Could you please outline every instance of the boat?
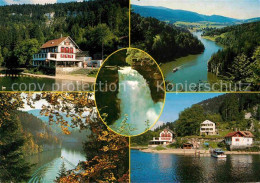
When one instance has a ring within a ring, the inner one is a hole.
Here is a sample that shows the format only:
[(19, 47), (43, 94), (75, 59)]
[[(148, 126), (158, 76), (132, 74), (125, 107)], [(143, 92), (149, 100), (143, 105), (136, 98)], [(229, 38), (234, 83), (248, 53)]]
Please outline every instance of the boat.
[(211, 156), (217, 158), (226, 158), (226, 155), (222, 149), (215, 149), (211, 151)]
[(181, 68), (179, 67), (175, 67), (177, 68), (173, 68), (172, 72), (176, 72)]

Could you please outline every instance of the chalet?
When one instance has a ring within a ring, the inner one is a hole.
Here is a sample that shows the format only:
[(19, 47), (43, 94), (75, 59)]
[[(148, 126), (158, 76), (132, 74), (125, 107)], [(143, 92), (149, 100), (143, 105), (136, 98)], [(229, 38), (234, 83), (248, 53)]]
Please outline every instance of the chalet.
[(149, 143), (149, 146), (154, 147), (158, 145), (166, 145), (174, 142), (174, 137), (176, 136), (174, 132), (168, 128), (166, 128), (160, 133), (160, 137), (153, 137), (153, 141), (152, 139)]
[(225, 137), (225, 144), (229, 146), (231, 150), (234, 149), (240, 149), (252, 146), (253, 142), (253, 134), (249, 131), (235, 131), (237, 132), (232, 132), (227, 134)]
[(218, 134), (217, 131), (215, 123), (211, 121), (207, 120), (205, 120), (205, 121), (201, 123), (200, 128), (200, 135), (214, 135)]
[(42, 65), (46, 66), (65, 67), (82, 67), (82, 61), (76, 58), (76, 54), (80, 52), (80, 50), (77, 44), (68, 36), (69, 37), (62, 37), (58, 39), (48, 41), (41, 46), (41, 51), (38, 53), (33, 55), (33, 66), (38, 66)]

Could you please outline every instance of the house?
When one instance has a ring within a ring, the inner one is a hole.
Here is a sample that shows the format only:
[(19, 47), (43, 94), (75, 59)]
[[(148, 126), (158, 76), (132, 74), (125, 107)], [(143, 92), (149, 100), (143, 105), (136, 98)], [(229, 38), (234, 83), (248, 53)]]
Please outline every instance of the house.
[(149, 143), (149, 146), (154, 147), (156, 147), (158, 145), (166, 145), (174, 142), (174, 137), (176, 136), (174, 132), (168, 128), (165, 128), (161, 133), (160, 131), (160, 136), (158, 137), (153, 137), (153, 141), (152, 139)]
[(43, 44), (40, 49), (41, 49), (39, 53), (33, 55), (33, 66), (39, 66), (43, 65), (45, 66), (66, 67), (82, 67), (82, 61), (77, 59), (76, 58), (76, 54), (80, 52), (82, 52), (81, 51), (78, 46), (72, 39), (72, 38), (68, 36), (69, 37), (62, 37), (58, 39), (51, 40)]
[(211, 121), (207, 120), (205, 120), (205, 121), (201, 123), (200, 128), (200, 135), (214, 135), (218, 134), (215, 123)]
[(76, 57), (77, 59), (82, 61), (83, 65), (84, 68), (89, 67), (99, 67), (97, 68), (101, 67), (103, 60), (93, 60), (92, 57), (90, 57), (88, 52), (84, 51), (83, 51), (79, 53), (77, 53)]
[(227, 134), (225, 137), (225, 141), (226, 145), (228, 145), (231, 150), (234, 149), (241, 149), (252, 146), (253, 142), (253, 134), (249, 131), (235, 131), (237, 132), (232, 132)]

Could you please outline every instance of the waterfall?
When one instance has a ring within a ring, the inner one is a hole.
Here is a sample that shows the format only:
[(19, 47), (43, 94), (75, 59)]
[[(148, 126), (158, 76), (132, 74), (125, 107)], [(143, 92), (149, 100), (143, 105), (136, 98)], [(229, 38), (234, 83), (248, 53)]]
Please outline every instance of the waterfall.
[(144, 77), (135, 70), (130, 67), (124, 67), (118, 70), (119, 78), (119, 92), (117, 96), (121, 101), (120, 104), (120, 118), (114, 123), (119, 128), (121, 123), (125, 118), (126, 113), (128, 117), (127, 123), (132, 127), (137, 129), (129, 133), (132, 135), (137, 135), (145, 131), (148, 126), (144, 123), (149, 119), (149, 128), (157, 120), (160, 114), (163, 104), (162, 102), (155, 103), (152, 99), (150, 89)]

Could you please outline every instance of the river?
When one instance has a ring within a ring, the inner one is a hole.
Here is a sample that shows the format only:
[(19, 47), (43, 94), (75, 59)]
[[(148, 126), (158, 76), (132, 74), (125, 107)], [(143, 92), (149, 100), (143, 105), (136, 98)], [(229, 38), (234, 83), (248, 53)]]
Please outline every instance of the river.
[(57, 150), (48, 151), (44, 152), (28, 157), (27, 156), (27, 161), (32, 164), (36, 164), (32, 167), (32, 176), (28, 183), (49, 183), (54, 182), (54, 181), (58, 175), (60, 169), (63, 161), (65, 164), (66, 170), (70, 170), (75, 168), (75, 167), (79, 162), (80, 161), (86, 161), (86, 157), (85, 156), (82, 152), (80, 148), (83, 145), (79, 144), (78, 145), (72, 144), (68, 144)]
[[(212, 55), (222, 48), (220, 45), (218, 45), (213, 41), (205, 39), (201, 37), (202, 32), (193, 32), (193, 35), (197, 37), (203, 44), (205, 48), (204, 52), (200, 54), (195, 55), (191, 55), (184, 57), (179, 58), (173, 61), (163, 64), (162, 64), (161, 68), (165, 78), (168, 81), (175, 84), (178, 83), (190, 85), (192, 83), (199, 84), (197, 83), (204, 82), (209, 82), (209, 83), (213, 82), (217, 80), (217, 77), (213, 74), (208, 72), (207, 64)], [(173, 68), (177, 68), (178, 66), (179, 70), (175, 72), (172, 72)], [(179, 87), (176, 89), (180, 89)]]
[(211, 157), (199, 157), (179, 155), (169, 154), (145, 153), (138, 150), (131, 150), (131, 182), (259, 182), (260, 180), (260, 155), (227, 155), (227, 159), (218, 159)]

